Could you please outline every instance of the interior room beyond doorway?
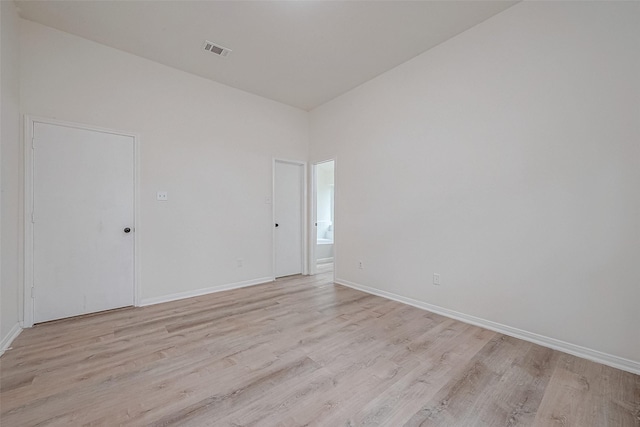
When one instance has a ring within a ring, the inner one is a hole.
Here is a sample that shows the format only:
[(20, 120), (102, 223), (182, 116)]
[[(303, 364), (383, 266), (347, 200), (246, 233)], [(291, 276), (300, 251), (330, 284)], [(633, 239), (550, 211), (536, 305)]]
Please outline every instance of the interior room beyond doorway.
[(315, 253), (317, 267), (322, 266), (324, 270), (332, 268), (334, 260), (334, 183), (335, 162), (331, 160), (316, 165), (316, 181), (316, 248)]

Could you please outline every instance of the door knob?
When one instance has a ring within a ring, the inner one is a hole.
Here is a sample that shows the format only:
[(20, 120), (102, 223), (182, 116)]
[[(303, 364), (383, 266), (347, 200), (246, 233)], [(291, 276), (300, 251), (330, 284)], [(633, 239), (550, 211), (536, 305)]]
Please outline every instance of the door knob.
[(131, 230), (131, 228), (127, 227), (123, 229), (124, 233), (129, 233)]
[(277, 223), (276, 222), (275, 227), (279, 227), (279, 224)]

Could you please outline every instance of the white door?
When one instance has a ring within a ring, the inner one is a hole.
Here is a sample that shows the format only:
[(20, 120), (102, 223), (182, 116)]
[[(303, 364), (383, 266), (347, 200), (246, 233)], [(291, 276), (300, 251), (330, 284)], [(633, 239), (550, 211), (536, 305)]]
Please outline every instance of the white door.
[(275, 277), (279, 277), (302, 273), (303, 258), (302, 254), (303, 242), (303, 165), (281, 161), (275, 161), (274, 186), (275, 240)]
[(134, 137), (71, 127), (35, 122), (33, 161), (34, 170), (33, 227), (34, 322), (41, 322), (126, 306), (134, 305)]

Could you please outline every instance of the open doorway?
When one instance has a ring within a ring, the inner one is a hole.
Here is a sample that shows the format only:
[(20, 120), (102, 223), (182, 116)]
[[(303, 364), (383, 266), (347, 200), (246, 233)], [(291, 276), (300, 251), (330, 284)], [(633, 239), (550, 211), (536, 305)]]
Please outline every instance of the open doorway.
[(314, 185), (314, 216), (315, 234), (313, 237), (315, 242), (314, 249), (314, 266), (313, 271), (317, 273), (329, 273), (334, 271), (335, 248), (334, 238), (335, 222), (334, 210), (335, 198), (335, 160), (330, 160), (314, 164), (314, 175), (313, 179)]

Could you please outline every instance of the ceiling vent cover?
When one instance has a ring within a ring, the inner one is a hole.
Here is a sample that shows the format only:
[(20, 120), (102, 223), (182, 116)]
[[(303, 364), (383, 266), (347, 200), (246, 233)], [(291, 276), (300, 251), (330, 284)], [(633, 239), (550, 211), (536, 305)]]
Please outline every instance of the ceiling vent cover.
[(218, 56), (226, 57), (230, 54), (232, 50), (221, 46), (207, 40), (206, 39), (203, 45), (203, 49), (208, 52), (212, 53)]

